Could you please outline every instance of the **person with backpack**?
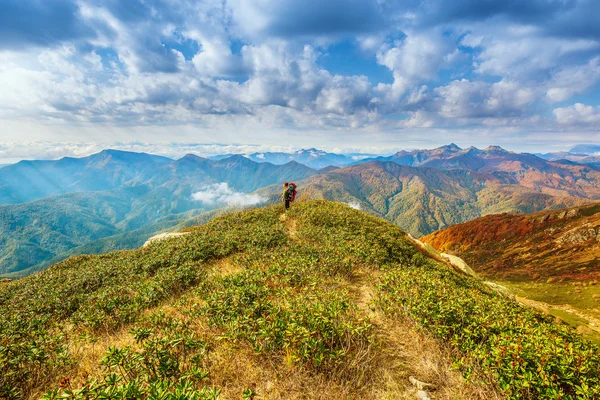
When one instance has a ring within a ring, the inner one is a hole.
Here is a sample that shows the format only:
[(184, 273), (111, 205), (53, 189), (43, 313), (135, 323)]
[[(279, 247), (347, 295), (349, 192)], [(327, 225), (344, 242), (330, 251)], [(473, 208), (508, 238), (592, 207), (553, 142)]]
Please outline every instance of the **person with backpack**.
[(296, 190), (297, 186), (295, 183), (291, 182), (286, 182), (285, 181), (283, 190), (282, 199), (285, 205), (285, 209), (289, 209), (290, 205), (290, 203), (294, 201), (296, 197), (297, 192)]

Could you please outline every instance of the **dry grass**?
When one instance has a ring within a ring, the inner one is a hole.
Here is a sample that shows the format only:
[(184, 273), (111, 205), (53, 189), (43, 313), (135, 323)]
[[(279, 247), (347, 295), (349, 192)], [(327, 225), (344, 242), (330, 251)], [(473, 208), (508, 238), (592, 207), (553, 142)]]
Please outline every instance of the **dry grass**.
[(256, 399), (328, 399), (363, 398), (359, 395), (353, 395), (347, 387), (322, 375), (312, 375), (281, 360), (256, 355), (248, 346), (222, 341), (213, 348), (209, 355), (209, 367), (211, 374), (210, 384), (222, 388), (222, 399), (239, 399), (243, 391), (250, 388), (256, 393)]
[(298, 231), (297, 224), (297, 220), (293, 218), (288, 218), (287, 214), (284, 213), (280, 215), (279, 219), (284, 225), (287, 229), (287, 233), (289, 237), (293, 240), (297, 240), (297, 229)]
[[(133, 338), (128, 332), (130, 327), (125, 327), (115, 332), (97, 337), (79, 336), (79, 331), (73, 326), (69, 326), (65, 328), (70, 333), (66, 340), (69, 347), (71, 356), (75, 363), (72, 369), (66, 371), (61, 375), (53, 377), (49, 377), (48, 387), (62, 387), (75, 389), (83, 386), (87, 380), (101, 375), (102, 369), (99, 362), (104, 356), (110, 347), (127, 347), (125, 346), (137, 347)], [(39, 387), (33, 392), (28, 394), (27, 398), (32, 399), (38, 399), (46, 392)]]
[(243, 269), (242, 267), (234, 263), (230, 257), (228, 257), (219, 260), (214, 263), (209, 267), (208, 266), (209, 273), (222, 277), (236, 274), (242, 271)]

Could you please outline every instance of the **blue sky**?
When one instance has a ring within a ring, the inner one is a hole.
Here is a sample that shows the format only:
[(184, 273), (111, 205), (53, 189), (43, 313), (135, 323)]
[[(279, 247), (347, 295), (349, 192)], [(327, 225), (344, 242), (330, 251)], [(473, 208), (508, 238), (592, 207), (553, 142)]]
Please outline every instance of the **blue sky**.
[(178, 147), (182, 143), (210, 143), (205, 152), (223, 148), (214, 144), (271, 150), (318, 146), (327, 150), (387, 153), (403, 148), (431, 147), (456, 141), (460, 146), (497, 144), (518, 151), (549, 151), (566, 149), (577, 143), (600, 143), (600, 8), (595, 0), (422, 0), (214, 0), (192, 1), (166, 0), (0, 0), (0, 158), (41, 157), (50, 154), (68, 154), (105, 145)]

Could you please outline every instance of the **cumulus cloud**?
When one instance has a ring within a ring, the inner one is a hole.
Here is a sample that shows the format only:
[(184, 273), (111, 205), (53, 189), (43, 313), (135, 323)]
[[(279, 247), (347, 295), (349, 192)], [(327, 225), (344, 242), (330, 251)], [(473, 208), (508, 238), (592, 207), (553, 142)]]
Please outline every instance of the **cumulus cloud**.
[(502, 81), (491, 84), (463, 79), (459, 81), (454, 81), (447, 85), (436, 88), (435, 92), (439, 95), (438, 104), (440, 115), (447, 118), (500, 118), (520, 115), (526, 112), (524, 108), (535, 100), (535, 92), (531, 89), (521, 87), (513, 81)]
[(599, 129), (598, 124), (600, 124), (600, 106), (595, 107), (579, 103), (577, 103), (571, 106), (553, 109), (553, 113), (558, 123), (564, 125), (573, 125), (577, 126), (584, 125), (589, 125), (595, 127), (596, 130)]
[(229, 187), (228, 183), (224, 182), (210, 185), (199, 191), (192, 194), (192, 199), (200, 202), (208, 206), (213, 206), (224, 205), (234, 207), (245, 207), (257, 205), (265, 202), (267, 199), (260, 195), (237, 192)]
[(380, 84), (377, 88), (386, 100), (393, 102), (398, 100), (410, 89), (419, 83), (432, 80), (443, 65), (451, 63), (453, 53), (457, 52), (456, 46), (452, 44), (451, 38), (444, 37), (438, 32), (426, 34), (412, 34), (391, 46), (384, 44), (377, 54), (377, 59), (380, 64), (388, 68), (393, 74), (395, 81), (391, 84)]
[(547, 100), (551, 102), (556, 102), (565, 101), (576, 95), (584, 93), (596, 84), (600, 79), (600, 57), (595, 57), (586, 64), (582, 66), (571, 66), (564, 68), (555, 74), (549, 83), (549, 87), (546, 93)]

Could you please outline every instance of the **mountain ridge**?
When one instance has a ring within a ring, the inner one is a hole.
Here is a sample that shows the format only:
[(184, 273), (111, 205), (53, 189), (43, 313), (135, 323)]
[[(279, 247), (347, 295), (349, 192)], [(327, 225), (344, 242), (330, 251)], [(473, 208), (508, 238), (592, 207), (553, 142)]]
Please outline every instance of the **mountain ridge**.
[[(16, 174), (12, 173), (30, 162), (0, 170), (0, 199), (16, 202), (7, 182), (18, 185), (30, 198), (55, 193), (38, 199), (38, 204), (21, 203), (1, 206), (0, 234), (4, 235), (4, 245), (0, 250), (0, 274), (15, 275), (20, 270), (27, 270), (69, 254), (71, 250), (102, 239), (128, 232), (141, 232), (138, 240), (131, 237), (124, 243), (138, 243), (149, 234), (155, 221), (169, 215), (181, 215), (193, 209), (201, 213), (211, 209), (231, 206), (226, 202), (230, 196), (238, 198), (238, 204), (271, 204), (280, 201), (281, 182), (294, 181), (300, 184), (300, 196), (329, 199), (354, 204), (376, 215), (385, 217), (417, 237), (451, 225), (489, 214), (501, 212), (526, 213), (544, 209), (574, 206), (600, 198), (600, 171), (585, 165), (547, 161), (531, 155), (518, 155), (493, 146), (483, 150), (472, 148), (464, 150), (453, 144), (427, 151), (430, 162), (418, 167), (396, 168), (402, 164), (389, 161), (364, 162), (344, 168), (328, 167), (317, 171), (295, 161), (280, 165), (265, 162), (257, 163), (239, 154), (215, 160), (191, 154), (175, 160), (150, 155), (109, 150), (82, 159), (66, 158), (56, 161), (41, 162)], [(60, 232), (51, 213), (53, 208), (68, 210), (68, 201), (73, 201), (71, 220), (79, 222), (70, 233)], [(38, 222), (16, 232), (10, 221), (26, 221), (21, 215), (28, 214)], [(411, 155), (421, 159), (425, 153), (413, 151)], [(45, 182), (40, 189), (31, 184), (37, 181)], [(197, 193), (203, 193), (209, 197), (193, 197)], [(462, 164), (464, 168), (445, 168)], [(131, 169), (126, 163), (133, 158)], [(44, 204), (47, 210), (42, 210), (39, 204)], [(104, 245), (88, 247), (102, 249)], [(29, 180), (23, 179), (31, 172)]]

